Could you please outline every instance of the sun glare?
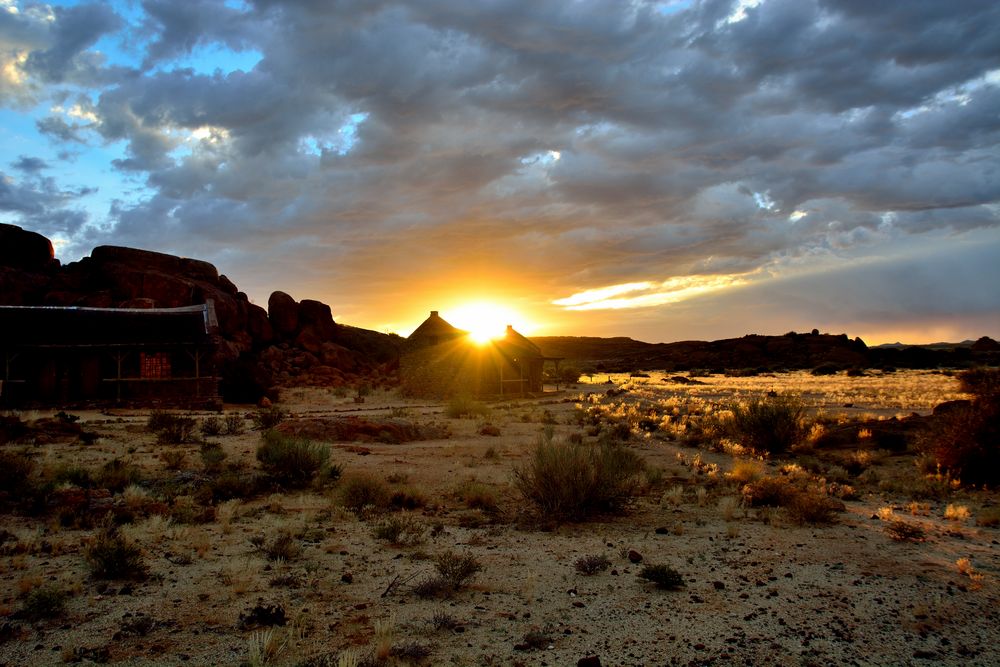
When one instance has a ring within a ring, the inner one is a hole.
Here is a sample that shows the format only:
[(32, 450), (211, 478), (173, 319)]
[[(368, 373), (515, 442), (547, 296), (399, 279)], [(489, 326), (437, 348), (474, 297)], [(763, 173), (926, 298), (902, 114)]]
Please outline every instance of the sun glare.
[(523, 318), (509, 308), (491, 302), (478, 302), (461, 305), (449, 310), (442, 315), (445, 319), (456, 327), (468, 331), (471, 339), (475, 342), (481, 344), (503, 336), (508, 324), (518, 327), (524, 326)]

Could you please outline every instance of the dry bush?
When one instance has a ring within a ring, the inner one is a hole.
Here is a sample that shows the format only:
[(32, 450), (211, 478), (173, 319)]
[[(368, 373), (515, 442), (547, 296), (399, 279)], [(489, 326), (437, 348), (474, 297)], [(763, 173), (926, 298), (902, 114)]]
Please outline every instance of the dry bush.
[(435, 597), (447, 598), (474, 578), (476, 574), (482, 570), (482, 566), (476, 557), (470, 554), (460, 554), (447, 552), (434, 557), (435, 564), (438, 574), (420, 581), (412, 587), (412, 592), (422, 598)]
[(60, 617), (64, 612), (66, 603), (70, 596), (68, 591), (56, 585), (43, 585), (27, 592), (23, 601), (21, 610), (17, 613), (17, 617), (31, 621), (35, 621)]
[(489, 408), (481, 402), (474, 400), (470, 395), (462, 394), (453, 397), (449, 400), (445, 408), (445, 414), (448, 418), (477, 417), (485, 417), (489, 415)]
[(677, 590), (685, 585), (683, 578), (676, 570), (669, 566), (661, 564), (652, 564), (644, 566), (637, 576), (653, 583), (661, 590)]
[(125, 538), (116, 526), (108, 526), (101, 530), (92, 543), (85, 548), (84, 555), (94, 577), (100, 579), (123, 579), (141, 581), (148, 577), (148, 571), (141, 548), (133, 542)]
[(147, 421), (147, 430), (156, 434), (158, 442), (162, 444), (179, 444), (193, 441), (195, 429), (198, 425), (197, 421), (193, 418), (176, 415), (160, 411), (153, 411)]
[(644, 466), (642, 460), (636, 453), (619, 444), (605, 444), (597, 446), (558, 443), (543, 437), (534, 448), (529, 463), (514, 470), (514, 480), (516, 488), (545, 515), (551, 519), (584, 520), (597, 513), (619, 511), (636, 490)]
[(95, 484), (100, 488), (105, 488), (114, 493), (122, 492), (126, 487), (141, 482), (141, 473), (138, 467), (120, 458), (116, 458), (106, 462), (97, 473), (95, 479)]
[(800, 443), (807, 433), (803, 423), (805, 408), (799, 399), (786, 395), (780, 395), (751, 399), (744, 403), (736, 403), (731, 406), (732, 416), (727, 425), (731, 435), (745, 446), (758, 453), (779, 454)]
[(606, 570), (611, 566), (611, 562), (604, 554), (598, 555), (590, 555), (582, 557), (576, 560), (574, 564), (575, 571), (585, 575), (592, 575)]
[(925, 532), (923, 528), (916, 524), (910, 523), (901, 519), (891, 519), (884, 528), (886, 532), (893, 540), (900, 541), (923, 541), (925, 538)]
[(224, 428), (223, 420), (217, 416), (210, 416), (202, 420), (200, 427), (201, 433), (205, 436), (212, 437), (222, 435)]
[(251, 414), (251, 420), (255, 430), (266, 431), (273, 429), (288, 417), (288, 413), (278, 406), (274, 405), (269, 407), (260, 409)]
[(4, 450), (0, 450), (0, 493), (7, 493), (12, 498), (19, 498), (31, 484), (31, 475), (35, 467), (34, 461), (24, 453)]
[(373, 536), (377, 539), (396, 546), (411, 546), (420, 544), (425, 540), (426, 528), (420, 521), (409, 515), (390, 515), (377, 522), (372, 530)]
[(358, 514), (367, 508), (377, 511), (385, 510), (390, 506), (391, 494), (389, 487), (384, 481), (368, 474), (358, 474), (347, 478), (342, 482), (340, 494), (342, 503), (346, 508)]
[(166, 469), (174, 471), (178, 470), (183, 467), (186, 456), (186, 452), (181, 449), (167, 449), (160, 452), (160, 457), (164, 462)]
[(270, 429), (263, 434), (262, 441), (257, 450), (256, 457), (267, 474), (276, 482), (289, 488), (301, 488), (307, 485), (317, 476), (327, 463), (330, 455), (329, 447), (306, 439), (292, 437)]
[(974, 397), (969, 406), (957, 408), (936, 416), (933, 425), (919, 439), (918, 448), (931, 455), (940, 468), (962, 482), (972, 484), (995, 484), (1000, 482), (1000, 369), (976, 369), (962, 372), (959, 379), (962, 389)]

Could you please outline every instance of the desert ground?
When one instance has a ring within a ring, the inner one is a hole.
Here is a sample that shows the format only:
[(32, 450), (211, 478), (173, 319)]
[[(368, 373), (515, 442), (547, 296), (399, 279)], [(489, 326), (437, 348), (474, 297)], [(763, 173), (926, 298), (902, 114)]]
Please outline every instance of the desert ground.
[[(16, 414), (25, 424), (72, 422), (84, 435), (39, 435), (0, 446), (0, 451), (32, 460), (31, 480), (53, 480), (45, 504), (28, 510), (9, 497), (0, 519), (0, 665), (99, 663), (131, 665), (803, 665), (1000, 664), (1000, 534), (997, 491), (962, 488), (915, 465), (915, 452), (884, 449), (871, 429), (859, 428), (853, 440), (819, 448), (820, 436), (853, 419), (872, 423), (930, 413), (935, 404), (964, 397), (954, 377), (941, 372), (902, 371), (861, 377), (815, 377), (805, 373), (739, 378), (711, 375), (681, 385), (656, 372), (645, 378), (600, 375), (541, 397), (476, 404), (473, 416), (448, 417), (448, 402), (400, 398), (395, 391), (378, 390), (358, 403), (350, 393), (319, 388), (284, 389), (275, 406), (287, 413), (281, 427), (294, 435), (324, 433), (323, 428), (353, 416), (368, 423), (412, 426), (422, 439), (402, 441), (388, 433), (327, 442), (336, 472), (294, 491), (275, 482), (242, 496), (213, 481), (223, 475), (243, 479), (259, 472), (260, 408), (227, 404), (223, 413), (171, 411), (175, 416), (232, 424), (231, 435), (194, 433), (175, 444), (149, 430), (151, 410), (41, 411)], [(570, 521), (549, 516), (526, 499), (515, 481), (539, 442), (594, 444), (609, 430), (645, 462), (633, 491), (618, 511)], [(724, 416), (727, 404), (771, 391), (795, 393), (807, 406), (811, 443), (785, 455), (759, 460), (731, 438), (694, 437), (704, 419)], [(763, 477), (795, 481), (832, 499), (832, 521), (749, 502), (746, 486)], [(138, 547), (141, 573), (95, 572), (92, 553), (103, 533)], [(639, 576), (654, 565), (681, 575), (664, 589)], [(114, 490), (97, 489), (101, 470), (129, 470)]]

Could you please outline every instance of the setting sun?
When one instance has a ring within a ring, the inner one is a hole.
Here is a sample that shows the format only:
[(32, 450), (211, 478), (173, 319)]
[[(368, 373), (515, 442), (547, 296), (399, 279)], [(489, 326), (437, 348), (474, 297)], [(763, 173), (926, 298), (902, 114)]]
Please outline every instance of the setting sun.
[(469, 336), (473, 341), (481, 344), (500, 337), (504, 335), (507, 325), (511, 324), (518, 328), (526, 326), (524, 318), (510, 308), (489, 302), (477, 302), (464, 304), (448, 310), (445, 315), (447, 320), (455, 326), (469, 332)]

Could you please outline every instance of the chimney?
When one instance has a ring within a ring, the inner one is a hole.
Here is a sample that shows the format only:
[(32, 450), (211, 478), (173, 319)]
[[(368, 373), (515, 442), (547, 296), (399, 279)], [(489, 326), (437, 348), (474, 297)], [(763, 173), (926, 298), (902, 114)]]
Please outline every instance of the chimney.
[(433, 311), (430, 311), (430, 316), (433, 317), (438, 317), (439, 315), (439, 311), (435, 310), (431, 310)]

